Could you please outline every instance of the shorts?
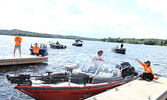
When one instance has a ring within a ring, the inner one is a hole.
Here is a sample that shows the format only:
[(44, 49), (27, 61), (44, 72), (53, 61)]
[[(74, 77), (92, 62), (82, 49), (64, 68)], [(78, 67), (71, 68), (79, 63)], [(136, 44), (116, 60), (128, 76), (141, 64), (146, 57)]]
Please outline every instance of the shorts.
[(140, 77), (144, 80), (149, 79), (149, 80), (153, 80), (154, 79), (154, 75), (153, 77), (152, 73), (144, 73), (139, 76)]
[(39, 53), (34, 53), (34, 55), (39, 56)]
[(15, 51), (18, 47), (18, 50), (22, 51), (21, 50), (21, 46), (22, 45), (18, 46), (15, 45), (14, 49)]

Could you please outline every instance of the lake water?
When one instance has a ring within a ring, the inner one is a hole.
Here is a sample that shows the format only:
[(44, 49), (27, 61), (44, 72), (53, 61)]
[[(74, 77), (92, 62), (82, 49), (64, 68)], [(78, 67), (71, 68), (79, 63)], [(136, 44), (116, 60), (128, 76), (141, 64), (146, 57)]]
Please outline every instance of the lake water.
[[(105, 61), (109, 61), (114, 63), (119, 64), (123, 62), (128, 62), (133, 66), (135, 67), (137, 71), (142, 72), (143, 70), (142, 66), (133, 59), (137, 58), (142, 61), (146, 61), (150, 59), (153, 72), (167, 78), (167, 55), (166, 50), (167, 52), (167, 47), (161, 46), (151, 46), (147, 45), (131, 44), (124, 44), (124, 46), (127, 50), (126, 54), (125, 55), (112, 52), (111, 53), (111, 48), (116, 46), (116, 45), (120, 46), (120, 44), (118, 43), (103, 42), (97, 41), (88, 41), (84, 40), (83, 43), (83, 47), (78, 47), (72, 46), (73, 41), (75, 40), (63, 39), (44, 38), (28, 37), (22, 37), (22, 56), (25, 55), (29, 55), (30, 53), (29, 49), (32, 42), (33, 43), (44, 43), (48, 44), (48, 52), (49, 52), (48, 59), (48, 63), (40, 64), (26, 65), (4, 66), (0, 66), (0, 100), (34, 100), (34, 99), (14, 89), (14, 88), (16, 84), (12, 84), (6, 79), (6, 75), (9, 74), (16, 74), (14, 75), (25, 73), (23, 74), (38, 75), (45, 74), (46, 71), (58, 72), (65, 71), (64, 66), (67, 63), (79, 63), (79, 60), (84, 59), (92, 59), (93, 56), (96, 55), (98, 50), (100, 49), (104, 50), (103, 57)], [(14, 36), (1, 36), (0, 34), (0, 56), (13, 56), (14, 42)], [(52, 41), (58, 41), (62, 44), (66, 45), (68, 47), (65, 49), (51, 49), (49, 46), (49, 42)], [(16, 56), (20, 56), (17, 50), (16, 52)]]

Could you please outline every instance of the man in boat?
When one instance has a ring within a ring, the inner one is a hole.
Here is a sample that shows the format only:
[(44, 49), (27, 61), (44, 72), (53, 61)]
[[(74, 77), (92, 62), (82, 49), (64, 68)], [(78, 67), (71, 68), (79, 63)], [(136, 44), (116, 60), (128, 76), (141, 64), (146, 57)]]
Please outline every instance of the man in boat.
[(36, 42), (33, 48), (33, 51), (36, 56), (39, 56), (39, 47), (37, 43)]
[(56, 44), (57, 45), (61, 44), (57, 41)]
[(141, 79), (146, 80), (153, 80), (154, 78), (154, 74), (153, 74), (151, 66), (150, 67), (151, 62), (149, 61), (144, 62), (144, 63), (140, 61), (137, 59), (134, 60), (138, 61), (144, 68), (144, 72), (140, 75)]
[[(92, 59), (94, 63), (94, 66), (93, 66), (89, 69), (93, 72), (91, 73), (95, 73), (100, 65), (101, 65), (102, 61), (104, 61), (103, 57), (102, 59), (103, 52), (104, 51), (100, 50), (96, 53), (98, 54), (92, 58), (94, 59)], [(97, 73), (99, 73), (98, 71)], [(99, 68), (99, 70), (100, 70), (100, 69)]]
[(18, 37), (17, 35), (14, 39), (15, 43), (14, 51), (14, 55), (13, 55), (15, 58), (15, 52), (18, 47), (20, 58), (21, 56), (21, 44), (22, 40), (21, 33), (18, 33)]
[(120, 47), (121, 50), (123, 47), (123, 42)]
[(97, 56), (95, 56), (93, 57), (93, 61), (103, 61), (102, 54), (103, 56), (103, 52), (104, 51), (100, 50), (97, 52)]

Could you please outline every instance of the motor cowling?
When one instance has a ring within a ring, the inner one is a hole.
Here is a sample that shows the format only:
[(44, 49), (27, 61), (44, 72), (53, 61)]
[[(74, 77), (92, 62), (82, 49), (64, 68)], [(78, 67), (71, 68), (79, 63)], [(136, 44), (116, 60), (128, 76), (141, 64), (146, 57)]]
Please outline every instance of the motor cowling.
[(129, 62), (123, 62), (125, 63), (121, 63), (122, 69), (122, 77), (125, 78), (127, 76), (133, 75), (136, 76), (137, 74), (137, 72), (135, 72), (135, 68), (128, 63)]

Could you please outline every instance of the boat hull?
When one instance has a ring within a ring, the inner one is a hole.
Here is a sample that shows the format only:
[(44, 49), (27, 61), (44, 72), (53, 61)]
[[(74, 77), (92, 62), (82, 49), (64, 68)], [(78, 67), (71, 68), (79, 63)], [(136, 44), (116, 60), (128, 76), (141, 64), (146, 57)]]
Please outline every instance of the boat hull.
[(67, 46), (63, 45), (58, 45), (50, 44), (51, 49), (52, 48), (59, 49), (66, 49)]
[(82, 46), (84, 44), (78, 44), (74, 43), (71, 45), (76, 46)]
[(86, 86), (81, 86), (77, 87), (71, 86), (58, 87), (54, 87), (47, 85), (49, 86), (39, 86), (41, 87), (35, 86), (24, 86), (18, 85), (14, 88), (17, 89), (22, 92), (36, 99), (45, 100), (70, 100), (68, 99), (73, 100), (82, 100), (92, 96), (98, 94), (107, 90), (115, 87), (121, 85), (120, 81), (116, 81), (112, 83), (107, 82), (102, 84)]
[(116, 53), (125, 54), (126, 53), (126, 49), (122, 48), (124, 49), (118, 49), (114, 48), (113, 51)]

